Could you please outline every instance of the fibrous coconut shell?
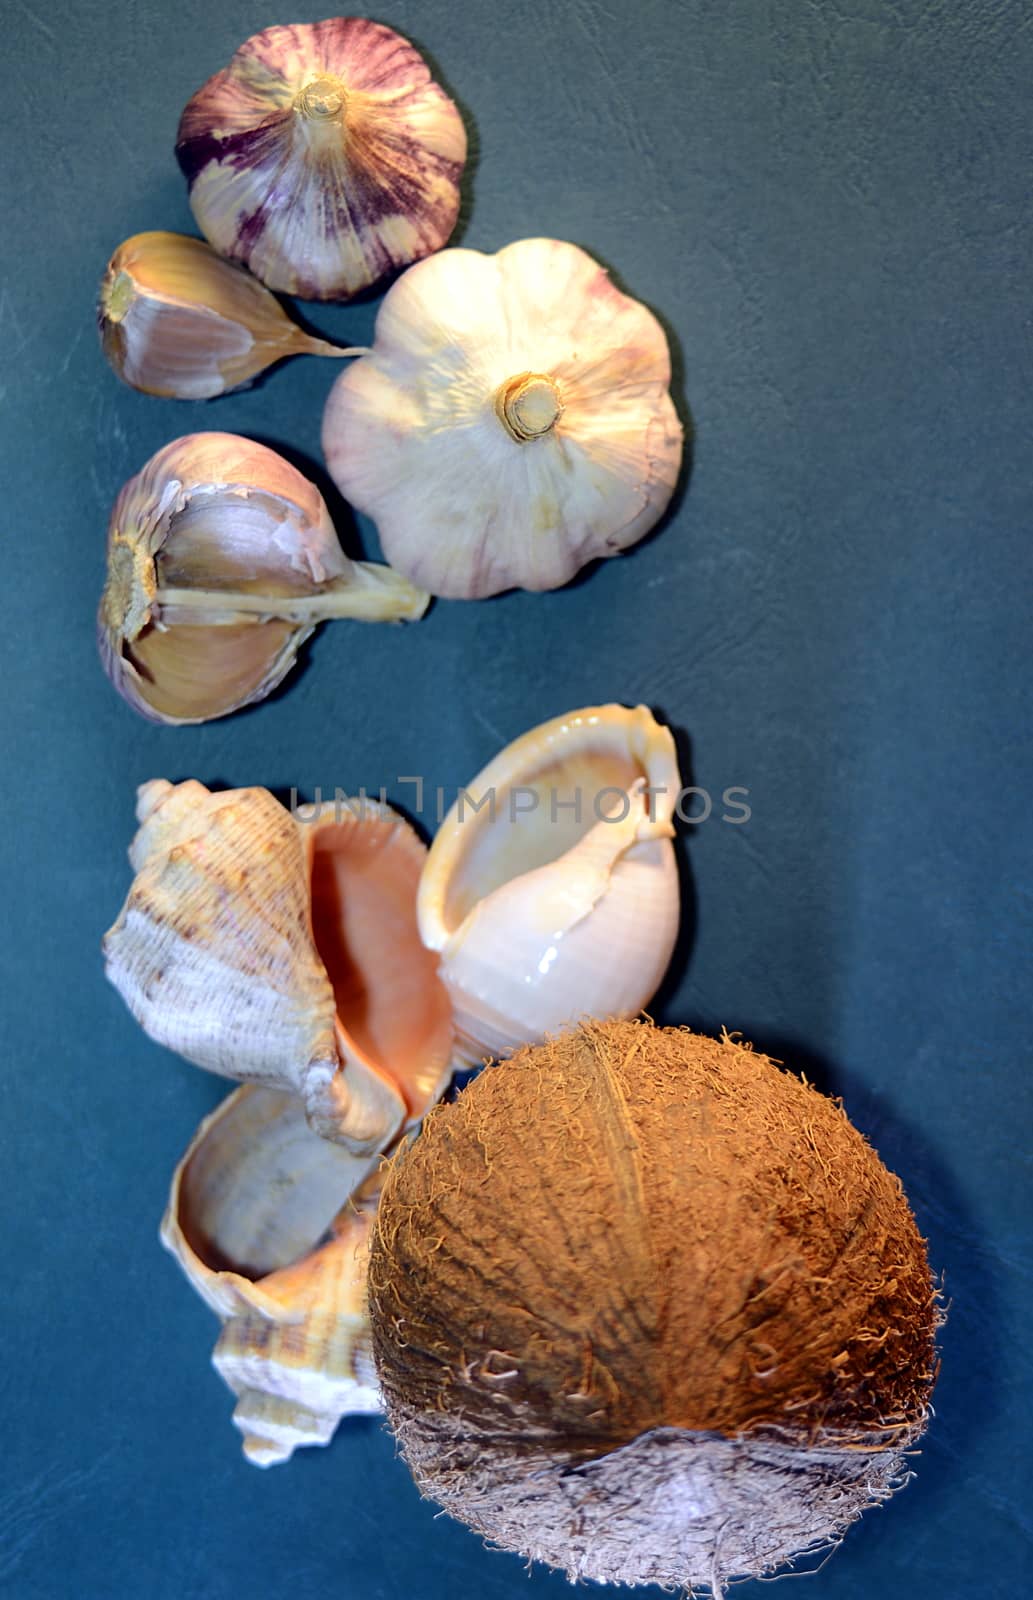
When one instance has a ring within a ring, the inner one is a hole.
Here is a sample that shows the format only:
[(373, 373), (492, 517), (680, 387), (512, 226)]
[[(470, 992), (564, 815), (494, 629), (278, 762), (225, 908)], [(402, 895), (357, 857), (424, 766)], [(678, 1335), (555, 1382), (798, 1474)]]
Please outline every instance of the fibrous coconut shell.
[(375, 1356), (390, 1420), (421, 1489), (458, 1517), (504, 1547), (594, 1580), (720, 1586), (727, 1577), (772, 1572), (800, 1553), (835, 1541), (866, 1506), (884, 1498), (910, 1474), (906, 1454), (924, 1429), (935, 1371), (936, 1292), (922, 1239), (901, 1187), (836, 1103), (747, 1046), (644, 1023), (590, 1024), (488, 1069), (452, 1104), (435, 1110), (387, 1178), (373, 1239), (369, 1282)]

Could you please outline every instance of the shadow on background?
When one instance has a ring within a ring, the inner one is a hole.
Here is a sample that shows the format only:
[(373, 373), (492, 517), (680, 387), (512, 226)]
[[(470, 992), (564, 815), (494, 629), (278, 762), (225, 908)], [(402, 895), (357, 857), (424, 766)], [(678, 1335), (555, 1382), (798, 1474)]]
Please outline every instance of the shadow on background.
[[(647, 1009), (657, 1022), (665, 1023), (671, 1020), (666, 1014), (668, 1006), (684, 980), (695, 943), (697, 928), (697, 898), (689, 861), (688, 842), (694, 831), (691, 824), (678, 823), (677, 818), (674, 851), (679, 883), (680, 915), (678, 934), (669, 964), (660, 985)], [(685, 728), (671, 721), (663, 708), (652, 705), (651, 710), (659, 722), (669, 727), (674, 740), (682, 785), (687, 788), (694, 786), (692, 747), (690, 736)]]
[(478, 125), (471, 108), (456, 91), (436, 56), (417, 35), (407, 32), (407, 36), (429, 66), (432, 76), (457, 107), (467, 132), (467, 157), (460, 184), (460, 204), (456, 224), (447, 243), (453, 247), (459, 246), (467, 231), (472, 217), (474, 192), (481, 155), (481, 143)]

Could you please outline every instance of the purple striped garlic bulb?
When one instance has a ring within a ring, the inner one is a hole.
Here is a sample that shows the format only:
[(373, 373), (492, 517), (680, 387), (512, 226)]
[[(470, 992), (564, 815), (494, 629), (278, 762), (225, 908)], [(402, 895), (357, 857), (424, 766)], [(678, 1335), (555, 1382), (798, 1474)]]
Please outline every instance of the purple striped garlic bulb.
[(451, 248), (411, 268), (389, 289), (376, 319), (374, 347), (335, 382), (323, 418), (323, 449), (331, 473), (345, 497), (376, 522), (386, 558), (412, 581), (438, 596), (475, 599), (515, 587), (541, 591), (562, 586), (592, 559), (616, 554), (640, 540), (660, 519), (674, 490), (682, 457), (682, 429), (669, 393), (670, 357), (664, 330), (650, 310), (615, 287), (604, 268), (575, 244), (541, 238), (517, 241), (494, 255)]
[(247, 39), (229, 62), (194, 94), (181, 116), (175, 151), (189, 182), (191, 207), (204, 234), (220, 253), (245, 265), (269, 288), (318, 300), (348, 299), (394, 270), (442, 248), (454, 228), (460, 203), (459, 183), (466, 156), (466, 131), (461, 116), (415, 48), (392, 29), (364, 18), (334, 18), (312, 25), (273, 26)]

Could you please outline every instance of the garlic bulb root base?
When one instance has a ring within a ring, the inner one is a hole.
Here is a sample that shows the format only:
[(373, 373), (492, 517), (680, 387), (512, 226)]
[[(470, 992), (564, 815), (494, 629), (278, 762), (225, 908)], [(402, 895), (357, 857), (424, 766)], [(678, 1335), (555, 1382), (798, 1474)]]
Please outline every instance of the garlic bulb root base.
[(110, 281), (103, 283), (101, 293), (101, 308), (107, 319), (114, 323), (120, 322), (129, 310), (135, 296), (135, 290), (132, 278), (128, 272), (120, 269)]
[(111, 632), (135, 637), (150, 620), (158, 592), (153, 558), (138, 544), (133, 544), (115, 531), (111, 539), (108, 558), (108, 576), (101, 603), (102, 622)]

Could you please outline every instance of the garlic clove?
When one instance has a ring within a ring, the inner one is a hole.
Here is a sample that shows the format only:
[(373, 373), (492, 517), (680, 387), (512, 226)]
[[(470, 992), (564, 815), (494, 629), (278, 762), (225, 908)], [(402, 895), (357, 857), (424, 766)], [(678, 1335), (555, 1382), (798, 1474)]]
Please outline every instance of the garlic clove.
[(409, 269), (388, 291), (377, 318), (373, 351), (339, 376), (327, 401), (322, 444), (330, 472), (346, 498), (375, 520), (387, 559), (433, 594), (457, 598), (484, 597), (515, 586), (538, 591), (563, 585), (587, 562), (625, 550), (653, 527), (670, 501), (682, 461), (682, 430), (669, 394), (670, 358), (665, 333), (651, 311), (615, 288), (604, 269), (579, 247), (556, 240), (528, 238), (490, 257), (467, 249), (449, 249)]
[[(303, 640), (289, 623), (270, 621), (258, 626), (251, 622), (228, 627), (180, 626), (170, 630), (147, 632), (134, 645), (129, 662), (148, 696), (148, 714), (152, 719), (186, 724), (211, 719), (265, 697), (290, 669)], [(212, 683), (219, 684), (219, 699), (212, 701)]]
[(222, 254), (245, 264), (268, 287), (316, 299), (345, 299), (392, 271), (442, 247), (456, 223), (467, 140), (462, 118), (413, 45), (389, 28), (363, 18), (335, 18), (314, 24), (271, 27), (245, 41), (224, 70), (214, 75), (189, 101), (180, 122), (175, 152), (190, 184), (190, 203), (203, 233)]
[(141, 827), (130, 853), (136, 876), (122, 911), (103, 942), (108, 976), (148, 1035), (200, 1066), (224, 1076), (297, 1093), (313, 1130), (365, 1159), (385, 1148), (405, 1124), (418, 1119), (444, 1089), (452, 1067), (452, 1026), (448, 996), (437, 975), (437, 959), (420, 941), (416, 918), (417, 884), (427, 852), (403, 818), (370, 801), (353, 802), (327, 818), (302, 824), (262, 788), (212, 793), (192, 780), (183, 786), (155, 780), (140, 789), (138, 813)]
[(104, 353), (116, 374), (132, 387), (152, 395), (183, 399), (209, 399), (249, 383), (262, 371), (288, 356), (305, 353), (339, 358), (362, 354), (362, 350), (339, 348), (307, 333), (292, 321), (272, 294), (245, 271), (224, 260), (204, 241), (169, 232), (150, 230), (124, 241), (112, 256), (100, 285), (98, 321)]
[(162, 448), (123, 488), (113, 508), (108, 537), (107, 577), (98, 616), (98, 641), (103, 666), (120, 694), (142, 715), (163, 723), (194, 723), (225, 715), (265, 697), (291, 669), (300, 648), (318, 623), (338, 616), (374, 621), (418, 618), (430, 599), (387, 566), (350, 561), (340, 548), (326, 507), (316, 487), (272, 449), (224, 432), (187, 435)]
[(253, 1085), (234, 1091), (200, 1127), (175, 1172), (160, 1236), (193, 1287), (223, 1322), (212, 1362), (238, 1399), (233, 1421), (245, 1435), (244, 1454), (259, 1466), (285, 1460), (298, 1445), (327, 1443), (343, 1415), (376, 1413), (381, 1407), (370, 1357), (364, 1286), (369, 1232), (379, 1190), (379, 1177), (369, 1177), (371, 1162), (312, 1135), (296, 1097)]
[(418, 907), (421, 936), (441, 957), (441, 976), (452, 998), (459, 1058), (468, 1065), (573, 1025), (583, 1017), (632, 1016), (645, 1007), (662, 978), (678, 935), (679, 885), (671, 838), (680, 782), (673, 739), (643, 706), (632, 711), (613, 704), (574, 712), (533, 729), (495, 758), (465, 791), (473, 804), (453, 807), (433, 842), (420, 885)]

